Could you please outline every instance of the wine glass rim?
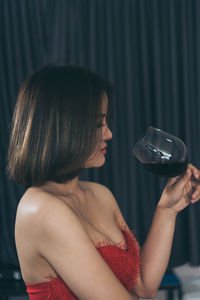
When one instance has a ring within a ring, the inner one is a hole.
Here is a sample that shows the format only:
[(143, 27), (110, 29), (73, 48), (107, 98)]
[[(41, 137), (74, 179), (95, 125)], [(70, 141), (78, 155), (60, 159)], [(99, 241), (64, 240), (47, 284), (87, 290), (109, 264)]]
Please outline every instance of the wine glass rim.
[(151, 129), (161, 131), (160, 129), (152, 126), (150, 126), (147, 128), (146, 129), (140, 137), (137, 142), (135, 146), (135, 147), (142, 142), (145, 137), (149, 131), (149, 130), (153, 130)]
[(156, 127), (150, 126), (146, 129), (147, 132), (151, 129), (158, 131), (159, 131), (163, 132), (164, 131)]

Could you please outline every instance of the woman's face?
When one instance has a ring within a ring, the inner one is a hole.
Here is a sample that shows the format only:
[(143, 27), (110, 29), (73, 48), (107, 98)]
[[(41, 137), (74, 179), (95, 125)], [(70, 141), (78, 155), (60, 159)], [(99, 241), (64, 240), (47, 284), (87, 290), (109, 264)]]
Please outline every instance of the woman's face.
[(98, 167), (102, 166), (105, 162), (105, 157), (107, 144), (106, 141), (112, 139), (112, 133), (108, 127), (106, 122), (107, 112), (108, 99), (106, 93), (104, 93), (102, 98), (101, 113), (98, 119), (97, 124), (98, 127), (101, 132), (100, 133), (100, 139), (94, 152), (85, 163), (85, 168)]

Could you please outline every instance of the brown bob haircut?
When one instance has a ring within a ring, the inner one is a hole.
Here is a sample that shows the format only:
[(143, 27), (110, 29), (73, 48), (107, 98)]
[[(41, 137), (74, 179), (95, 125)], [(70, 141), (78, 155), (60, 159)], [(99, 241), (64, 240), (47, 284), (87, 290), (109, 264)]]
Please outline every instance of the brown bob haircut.
[(107, 93), (108, 101), (107, 121), (110, 126), (112, 107), (113, 89), (111, 84), (92, 72), (79, 67), (71, 66), (66, 66), (46, 65), (26, 79), (19, 92), (13, 116), (8, 153), (8, 164), (7, 168), (10, 176), (15, 182), (25, 185), (26, 187), (43, 185), (48, 181), (53, 181), (58, 183), (62, 183), (72, 179), (84, 168), (84, 164), (93, 152), (97, 143), (99, 136), (99, 130), (97, 124), (98, 116), (100, 113), (103, 93)]

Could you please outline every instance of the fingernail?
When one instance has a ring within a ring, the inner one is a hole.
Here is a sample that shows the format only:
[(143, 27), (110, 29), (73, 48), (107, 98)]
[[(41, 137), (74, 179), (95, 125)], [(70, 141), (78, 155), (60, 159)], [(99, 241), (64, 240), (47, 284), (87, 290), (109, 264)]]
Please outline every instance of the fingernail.
[(196, 198), (199, 194), (199, 192), (195, 192), (193, 195), (193, 198)]

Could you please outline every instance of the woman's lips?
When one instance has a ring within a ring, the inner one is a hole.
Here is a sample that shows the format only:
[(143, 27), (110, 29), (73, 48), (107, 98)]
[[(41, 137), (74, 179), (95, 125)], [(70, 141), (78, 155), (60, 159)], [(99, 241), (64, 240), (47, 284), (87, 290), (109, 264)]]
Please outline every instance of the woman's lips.
[(106, 154), (107, 152), (105, 148), (100, 151), (102, 154)]
[(103, 154), (106, 154), (107, 152), (106, 147), (108, 146), (105, 147), (99, 151)]

